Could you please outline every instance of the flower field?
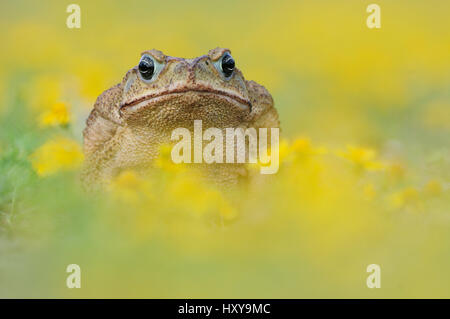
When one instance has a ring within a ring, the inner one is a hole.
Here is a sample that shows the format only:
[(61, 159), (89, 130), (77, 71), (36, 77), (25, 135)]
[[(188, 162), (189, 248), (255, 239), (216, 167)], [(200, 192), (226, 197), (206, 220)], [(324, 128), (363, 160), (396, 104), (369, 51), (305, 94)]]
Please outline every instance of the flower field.
[[(380, 1), (382, 28), (369, 30), (366, 25), (368, 3), (361, 1), (236, 1), (142, 1), (120, 2), (80, 0), (81, 29), (69, 29), (66, 25), (66, 2), (13, 1), (0, 3), (0, 61), (0, 298), (23, 297), (97, 298), (101, 297), (200, 298), (450, 298), (450, 24), (448, 20), (449, 1)], [(276, 175), (260, 175), (257, 165), (249, 165), (251, 179), (239, 186), (225, 191), (203, 181), (190, 170), (171, 162), (169, 149), (163, 145), (151, 175), (144, 177), (132, 170), (122, 172), (101, 192), (88, 192), (81, 185), (79, 175), (83, 164), (82, 133), (86, 118), (99, 94), (121, 81), (127, 71), (138, 63), (141, 51), (154, 48), (172, 56), (189, 57), (199, 56), (218, 46), (230, 48), (237, 65), (247, 79), (263, 84), (273, 96), (281, 121), (280, 168)], [(82, 289), (66, 288), (66, 266), (77, 263), (82, 269)], [(381, 268), (381, 289), (368, 289), (366, 266), (377, 263)]]

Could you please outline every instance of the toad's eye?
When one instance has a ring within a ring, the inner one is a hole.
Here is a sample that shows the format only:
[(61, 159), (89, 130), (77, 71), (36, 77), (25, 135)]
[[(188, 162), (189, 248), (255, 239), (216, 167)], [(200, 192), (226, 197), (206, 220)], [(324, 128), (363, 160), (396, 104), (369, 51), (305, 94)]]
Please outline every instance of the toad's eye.
[(214, 64), (217, 70), (223, 74), (225, 78), (225, 80), (227, 80), (231, 79), (231, 77), (234, 71), (235, 67), (235, 62), (229, 52), (225, 52), (220, 59), (214, 62)]
[(221, 63), (222, 72), (224, 73), (225, 77), (229, 78), (232, 74), (234, 70), (235, 66), (235, 62), (231, 55), (229, 53), (225, 53), (221, 59), (222, 60)]
[(143, 55), (139, 63), (138, 68), (141, 75), (143, 79), (148, 80), (150, 80), (154, 74), (155, 68), (155, 63), (153, 59), (153, 58), (148, 55)]

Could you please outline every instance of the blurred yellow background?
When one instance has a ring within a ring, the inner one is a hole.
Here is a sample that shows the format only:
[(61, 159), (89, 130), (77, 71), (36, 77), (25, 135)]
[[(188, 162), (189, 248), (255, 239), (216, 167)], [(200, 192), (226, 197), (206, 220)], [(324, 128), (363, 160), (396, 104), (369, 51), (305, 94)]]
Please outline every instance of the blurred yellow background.
[[(450, 161), (449, 141), (450, 121), (450, 29), (448, 1), (375, 1), (381, 8), (381, 29), (369, 29), (366, 24), (368, 1), (353, 0), (345, 1), (133, 1), (76, 1), (81, 9), (81, 29), (66, 28), (68, 1), (3, 1), (0, 6), (0, 64), (0, 297), (228, 297), (233, 298), (396, 297), (450, 297), (450, 202), (449, 195)], [(121, 173), (104, 195), (88, 196), (78, 187), (76, 175), (83, 158), (81, 151), (81, 130), (98, 94), (118, 83), (129, 69), (137, 64), (142, 51), (155, 48), (169, 55), (189, 58), (202, 55), (217, 46), (230, 48), (237, 65), (247, 79), (263, 84), (272, 94), (282, 122), (281, 171), (267, 184), (257, 178), (253, 186), (225, 194), (160, 160), (157, 164), (160, 170), (153, 180), (145, 180), (132, 171)], [(72, 263), (81, 265), (83, 289), (67, 289), (65, 267)], [(382, 289), (371, 289), (366, 287), (366, 265), (378, 263), (382, 270)]]

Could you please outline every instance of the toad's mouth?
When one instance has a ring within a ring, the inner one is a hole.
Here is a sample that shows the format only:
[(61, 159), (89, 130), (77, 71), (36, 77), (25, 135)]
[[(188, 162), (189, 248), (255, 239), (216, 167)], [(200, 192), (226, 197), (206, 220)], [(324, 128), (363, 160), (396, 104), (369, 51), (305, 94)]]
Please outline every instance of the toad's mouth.
[(123, 103), (120, 107), (121, 111), (128, 109), (139, 109), (142, 107), (162, 101), (174, 96), (179, 96), (179, 95), (192, 92), (193, 93), (212, 95), (216, 96), (219, 98), (224, 99), (233, 104), (237, 105), (240, 109), (245, 110), (251, 111), (252, 107), (251, 102), (247, 99), (243, 97), (227, 91), (220, 90), (205, 86), (199, 87), (180, 87), (167, 90), (161, 92), (157, 92), (145, 95), (129, 102)]

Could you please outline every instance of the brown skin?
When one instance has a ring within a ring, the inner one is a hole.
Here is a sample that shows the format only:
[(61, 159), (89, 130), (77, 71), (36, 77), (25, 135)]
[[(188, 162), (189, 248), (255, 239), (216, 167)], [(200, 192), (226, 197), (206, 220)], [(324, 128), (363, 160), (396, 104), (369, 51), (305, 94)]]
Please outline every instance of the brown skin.
[[(236, 67), (230, 77), (226, 78), (220, 67), (221, 59), (229, 50), (216, 47), (207, 54), (194, 59), (185, 59), (166, 56), (161, 51), (153, 50), (143, 52), (142, 56), (147, 55), (153, 58), (157, 66), (154, 76), (149, 80), (145, 80), (141, 75), (137, 66), (128, 71), (121, 83), (105, 91), (99, 96), (89, 117), (83, 132), (86, 161), (84, 177), (88, 184), (106, 181), (124, 169), (140, 169), (152, 166), (152, 161), (157, 157), (160, 144), (170, 142), (171, 133), (174, 128), (184, 127), (192, 130), (194, 120), (202, 120), (203, 128), (216, 127), (221, 129), (243, 127), (265, 128), (279, 127), (278, 115), (271, 96), (264, 87), (252, 81), (247, 81)], [(211, 178), (219, 183), (234, 183), (240, 175), (245, 175), (245, 167), (241, 164), (218, 164), (210, 165), (204, 164), (203, 167)]]

